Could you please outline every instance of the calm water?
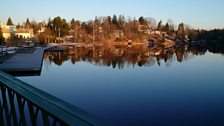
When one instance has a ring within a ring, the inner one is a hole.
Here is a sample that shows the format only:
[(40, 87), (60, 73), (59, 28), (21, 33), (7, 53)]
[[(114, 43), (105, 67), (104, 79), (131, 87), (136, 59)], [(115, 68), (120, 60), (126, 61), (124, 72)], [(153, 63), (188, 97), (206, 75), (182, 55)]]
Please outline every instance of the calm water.
[(93, 114), (114, 125), (119, 126), (180, 126), (194, 126), (202, 125), (205, 126), (219, 126), (224, 125), (224, 54), (214, 54), (208, 51), (194, 48), (184, 47), (180, 49), (171, 49), (162, 51), (149, 49), (141, 45), (134, 47), (122, 47), (116, 46), (89, 48), (70, 48), (69, 51), (62, 53), (46, 53), (43, 62), (41, 76), (19, 77), (19, 78), (41, 89), (81, 108)]

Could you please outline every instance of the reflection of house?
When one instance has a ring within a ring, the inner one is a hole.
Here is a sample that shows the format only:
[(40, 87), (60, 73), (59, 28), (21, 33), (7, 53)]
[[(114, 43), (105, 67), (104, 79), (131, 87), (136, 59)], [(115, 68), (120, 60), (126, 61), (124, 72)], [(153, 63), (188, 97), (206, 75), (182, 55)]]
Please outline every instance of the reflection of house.
[(123, 30), (115, 30), (115, 34), (114, 32), (116, 38), (121, 38), (125, 35), (124, 34)]
[(99, 33), (102, 33), (103, 32), (103, 28), (101, 27), (99, 27), (98, 30)]
[(14, 34), (17, 38), (21, 38), (26, 39), (33, 38), (34, 37), (33, 30), (33, 29), (19, 28), (15, 30), (17, 31), (14, 32)]
[(69, 42), (74, 42), (75, 38), (74, 36), (65, 36), (64, 39), (64, 41)]

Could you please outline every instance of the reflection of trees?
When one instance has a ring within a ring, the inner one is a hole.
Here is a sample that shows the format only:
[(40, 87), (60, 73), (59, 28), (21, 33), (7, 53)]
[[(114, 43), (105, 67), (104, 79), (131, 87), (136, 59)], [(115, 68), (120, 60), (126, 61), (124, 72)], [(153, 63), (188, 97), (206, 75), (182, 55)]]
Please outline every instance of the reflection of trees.
[(56, 52), (52, 53), (48, 52), (46, 53), (45, 54), (45, 59), (48, 58), (50, 62), (54, 62), (56, 64), (60, 66), (60, 64), (61, 66), (63, 62), (69, 59), (67, 52)]
[(75, 47), (69, 47), (67, 51), (63, 52), (51, 53), (52, 52), (45, 53), (45, 59), (47, 58), (50, 62), (54, 62), (55, 64), (60, 65), (65, 61), (69, 60), (70, 59), (73, 64), (80, 61), (88, 62), (95, 65), (101, 66), (105, 66), (115, 68), (124, 69), (125, 65), (129, 65), (133, 66), (138, 65), (139, 67), (146, 66), (151, 66), (155, 64), (156, 64), (160, 65), (162, 60), (165, 62), (166, 66), (170, 66), (174, 60), (177, 60), (178, 62), (182, 62), (191, 58), (195, 55), (204, 55), (207, 49), (202, 47), (191, 47), (187, 46), (179, 47), (177, 48), (173, 47), (166, 49), (163, 47), (149, 48), (145, 45), (132, 45), (130, 48), (129, 46), (120, 44), (121, 45), (115, 44), (106, 44), (102, 46), (98, 45), (93, 46), (93, 45), (89, 46)]

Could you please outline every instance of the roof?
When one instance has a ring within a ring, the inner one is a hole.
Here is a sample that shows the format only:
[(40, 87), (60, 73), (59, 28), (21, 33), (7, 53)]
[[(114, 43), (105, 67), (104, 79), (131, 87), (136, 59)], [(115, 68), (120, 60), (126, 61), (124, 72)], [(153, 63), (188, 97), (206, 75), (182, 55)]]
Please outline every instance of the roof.
[(16, 30), (15, 33), (33, 33), (33, 30), (31, 29), (20, 28)]

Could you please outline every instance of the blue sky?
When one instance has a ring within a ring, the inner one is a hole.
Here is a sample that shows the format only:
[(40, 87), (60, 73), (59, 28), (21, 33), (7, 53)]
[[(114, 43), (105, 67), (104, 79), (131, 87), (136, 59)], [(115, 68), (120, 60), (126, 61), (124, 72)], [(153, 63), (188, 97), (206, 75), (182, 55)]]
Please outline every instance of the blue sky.
[(10, 15), (14, 23), (17, 23), (25, 21), (27, 17), (38, 21), (46, 20), (50, 17), (60, 16), (65, 18), (69, 20), (74, 17), (75, 18), (84, 21), (92, 19), (96, 16), (104, 16), (116, 14), (118, 15), (121, 14), (127, 16), (134, 17), (138, 17), (142, 16), (147, 17), (154, 17), (158, 22), (161, 18), (165, 24), (168, 19), (172, 19), (175, 24), (182, 22), (191, 26), (195, 28), (207, 29), (220, 28), (224, 28), (224, 0), (5, 0), (1, 1), (0, 14), (0, 22), (1, 20), (4, 24)]

